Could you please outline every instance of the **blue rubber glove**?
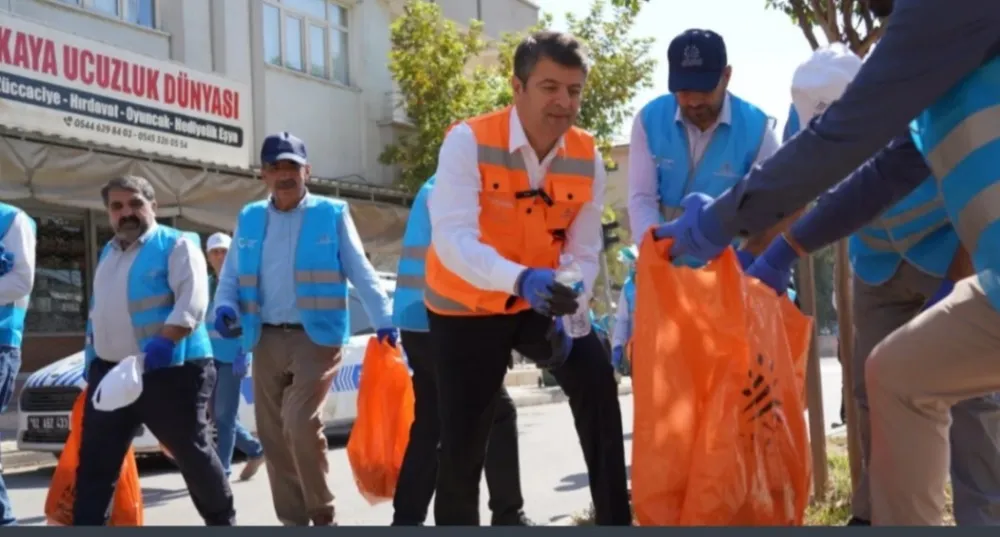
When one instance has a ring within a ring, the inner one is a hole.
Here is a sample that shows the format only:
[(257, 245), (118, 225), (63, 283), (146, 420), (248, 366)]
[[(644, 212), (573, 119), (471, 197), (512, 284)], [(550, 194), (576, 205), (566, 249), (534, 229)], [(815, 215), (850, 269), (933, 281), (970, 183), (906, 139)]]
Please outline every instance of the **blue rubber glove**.
[(573, 340), (565, 331), (562, 317), (557, 317), (552, 322), (547, 332), (546, 336), (551, 344), (552, 348), (552, 354), (549, 360), (545, 361), (536, 361), (536, 365), (544, 369), (555, 369), (563, 365), (568, 358), (571, 352), (573, 344)]
[(233, 308), (228, 306), (219, 306), (215, 312), (214, 328), (219, 334), (225, 338), (235, 338), (240, 336), (242, 331), (239, 327), (239, 316)]
[(736, 250), (736, 254), (743, 270), (745, 271), (751, 266), (755, 259), (752, 253), (744, 249)]
[(726, 237), (719, 222), (705, 208), (714, 199), (704, 194), (695, 192), (690, 194), (684, 198), (681, 205), (684, 211), (680, 218), (661, 225), (654, 230), (654, 239), (674, 238), (669, 255), (675, 259), (682, 256), (690, 256), (703, 262), (717, 258), (729, 245), (732, 237)]
[(921, 311), (928, 309), (949, 295), (954, 287), (954, 282), (947, 278), (945, 278), (936, 293), (929, 299), (927, 301)]
[(624, 350), (622, 346), (616, 346), (612, 352), (612, 364), (615, 370), (620, 370), (624, 357)]
[(746, 271), (747, 275), (757, 278), (770, 287), (780, 296), (785, 294), (790, 282), (791, 266), (799, 256), (782, 236), (778, 236), (768, 247), (761, 256), (756, 259)]
[(245, 378), (249, 370), (251, 361), (251, 357), (249, 353), (240, 352), (235, 358), (232, 365), (232, 372), (233, 376), (240, 379)]
[(390, 346), (395, 347), (398, 340), (399, 333), (397, 329), (393, 327), (386, 328), (377, 329), (376, 336), (379, 342), (387, 342)]
[(555, 281), (555, 271), (548, 269), (526, 269), (517, 279), (516, 290), (519, 296), (527, 300), (534, 310), (543, 315), (556, 317), (575, 313), (579, 306), (577, 299), (577, 293), (568, 287)]
[(171, 340), (162, 336), (155, 336), (148, 342), (143, 350), (145, 354), (144, 369), (146, 373), (171, 366), (173, 359), (173, 354), (176, 344)]

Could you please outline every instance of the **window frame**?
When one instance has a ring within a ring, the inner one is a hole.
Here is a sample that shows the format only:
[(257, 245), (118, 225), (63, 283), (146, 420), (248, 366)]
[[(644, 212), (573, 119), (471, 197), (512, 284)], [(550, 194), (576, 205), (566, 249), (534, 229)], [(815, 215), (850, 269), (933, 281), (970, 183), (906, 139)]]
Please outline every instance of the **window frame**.
[(75, 9), (82, 10), (89, 14), (117, 21), (121, 23), (148, 30), (160, 30), (161, 21), (160, 12), (160, 4), (159, 0), (149, 0), (152, 4), (152, 25), (147, 25), (131, 21), (128, 15), (132, 12), (129, 8), (129, 0), (115, 0), (117, 5), (117, 14), (112, 14), (96, 8), (96, 0), (48, 0), (49, 2)]
[[(263, 6), (276, 9), (278, 13), (278, 21), (279, 63), (273, 63), (263, 54), (266, 66), (309, 78), (310, 79), (349, 88), (353, 87), (351, 53), (353, 42), (351, 35), (351, 20), (353, 13), (352, 7), (336, 0), (324, 0), (326, 19), (318, 19), (315, 15), (288, 6), (284, 0), (263, 0)], [(287, 24), (288, 18), (298, 19), (300, 35), (299, 44), (302, 60), (302, 70), (285, 65), (288, 57)], [(347, 66), (344, 81), (338, 78), (332, 51), (335, 32), (343, 33), (347, 38), (346, 62)], [(310, 31), (313, 26), (323, 27), (323, 77), (313, 73), (313, 54)], [(332, 20), (332, 11), (338, 8), (343, 9), (346, 20), (344, 24)], [(266, 47), (268, 27), (262, 26), (263, 45)]]

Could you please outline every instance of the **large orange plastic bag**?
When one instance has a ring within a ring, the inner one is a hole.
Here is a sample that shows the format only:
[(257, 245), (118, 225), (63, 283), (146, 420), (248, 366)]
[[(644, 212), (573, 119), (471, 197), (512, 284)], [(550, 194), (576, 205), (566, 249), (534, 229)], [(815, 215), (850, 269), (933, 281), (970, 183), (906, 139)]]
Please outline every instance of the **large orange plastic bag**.
[[(79, 462), (79, 454), (82, 436), (83, 415), (86, 398), (86, 390), (77, 397), (72, 410), (70, 432), (52, 479), (45, 504), (45, 514), (48, 525), (56, 525), (67, 526), (72, 525), (73, 507), (76, 495), (76, 473)], [(111, 514), (108, 522), (109, 526), (143, 526), (144, 509), (142, 495), (134, 450), (130, 448), (123, 463), (119, 480), (116, 487)]]
[(415, 399), (409, 370), (398, 348), (371, 338), (366, 349), (361, 371), (357, 403), (358, 412), (347, 446), (347, 454), (359, 491), (371, 505), (393, 499), (404, 455), (408, 444), (410, 427), (414, 419)]
[(813, 324), (785, 297), (779, 297), (763, 283), (744, 275), (731, 247), (719, 259), (700, 269), (673, 266), (667, 259), (670, 241), (655, 241), (650, 234), (643, 241), (638, 266), (632, 373), (634, 406), (632, 494), (638, 525), (801, 525), (809, 497), (810, 459), (803, 405), (805, 362)]

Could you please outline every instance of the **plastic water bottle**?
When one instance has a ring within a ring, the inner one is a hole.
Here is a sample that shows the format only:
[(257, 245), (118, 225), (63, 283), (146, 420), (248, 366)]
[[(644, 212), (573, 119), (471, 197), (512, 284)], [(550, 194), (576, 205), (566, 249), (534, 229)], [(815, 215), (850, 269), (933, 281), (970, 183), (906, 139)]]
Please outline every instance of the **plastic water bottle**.
[(569, 336), (573, 338), (579, 338), (587, 335), (592, 330), (589, 315), (589, 307), (587, 303), (587, 298), (584, 292), (583, 275), (581, 268), (570, 254), (562, 254), (560, 258), (560, 265), (556, 272), (556, 281), (572, 289), (578, 293), (578, 308), (576, 313), (563, 317), (564, 328)]

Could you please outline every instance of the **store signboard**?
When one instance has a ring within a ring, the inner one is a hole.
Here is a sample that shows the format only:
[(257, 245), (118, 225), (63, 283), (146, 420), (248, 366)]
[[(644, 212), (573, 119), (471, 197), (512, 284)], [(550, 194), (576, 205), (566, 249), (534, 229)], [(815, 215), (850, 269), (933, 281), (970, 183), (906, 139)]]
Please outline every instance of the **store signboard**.
[(240, 169), (250, 167), (249, 136), (252, 131), (250, 90), (247, 86), (219, 76), (186, 68), (179, 64), (151, 58), (93, 40), (86, 39), (0, 12), (0, 125), (133, 151)]

